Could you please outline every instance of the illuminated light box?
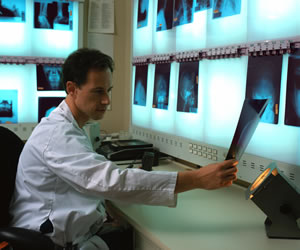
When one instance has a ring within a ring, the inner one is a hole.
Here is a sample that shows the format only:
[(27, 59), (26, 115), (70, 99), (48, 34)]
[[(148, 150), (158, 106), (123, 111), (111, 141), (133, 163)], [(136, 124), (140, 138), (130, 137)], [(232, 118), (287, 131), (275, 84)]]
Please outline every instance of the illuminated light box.
[(197, 49), (202, 49), (206, 47), (206, 43), (207, 21), (207, 11), (202, 11), (198, 12), (195, 12), (193, 22), (191, 23), (179, 26), (176, 27), (176, 51), (183, 51)]
[(0, 90), (0, 123), (17, 123), (18, 121), (18, 91), (16, 90)]
[(36, 78), (36, 74), (35, 69), (36, 65), (6, 65), (2, 64), (0, 67), (0, 90), (16, 90), (18, 93), (17, 101), (18, 121), (19, 123), (32, 122), (37, 122), (37, 101)]
[(248, 64), (247, 80), (246, 93), (246, 98), (261, 99), (269, 99), (268, 105), (260, 121), (263, 122), (277, 124), (278, 120), (280, 100), (281, 71), (282, 67), (282, 56), (265, 56), (261, 57), (249, 57)]
[(297, 126), (300, 127), (300, 50), (298, 49), (295, 53), (290, 55), (288, 61), (288, 69), (287, 88), (286, 99), (285, 120), (285, 124), (293, 126)]
[(157, 0), (157, 7), (155, 4), (154, 6), (157, 11), (156, 15), (154, 15), (154, 23), (156, 24), (156, 28), (153, 29), (153, 54), (164, 54), (174, 52), (176, 48), (175, 39), (176, 41), (176, 29), (172, 28), (173, 20), (173, 0)]
[(137, 66), (133, 67), (133, 78), (132, 87), (133, 91), (132, 100), (132, 123), (138, 126), (149, 128), (151, 120), (151, 115), (153, 92), (154, 69), (154, 65), (149, 65)]
[(154, 11), (153, 5), (153, 1), (149, 1), (148, 5), (147, 20), (147, 25), (139, 27), (138, 26), (138, 17), (139, 11), (138, 7), (140, 2), (144, 4), (144, 2), (148, 2), (148, 0), (135, 0), (133, 4), (133, 48), (134, 48), (133, 52), (133, 56), (139, 56), (150, 55), (152, 52), (152, 40), (153, 26), (153, 22), (154, 12), (156, 12), (156, 10)]
[(199, 66), (199, 60), (194, 62), (184, 62), (180, 63), (177, 72), (176, 71), (178, 77), (177, 81), (176, 92), (174, 92), (177, 99), (175, 118), (175, 133), (180, 136), (193, 139), (202, 139), (202, 135), (201, 130), (202, 127), (201, 122), (204, 118), (202, 115), (202, 89), (198, 86), (204, 83), (200, 79), (201, 75), (199, 75), (199, 67), (201, 70), (201, 66)]
[(38, 100), (38, 122), (40, 122), (43, 117), (48, 117), (53, 110), (66, 98), (63, 97), (39, 97)]
[(299, 36), (300, 17), (299, 13), (300, 7), (300, 2), (297, 0), (287, 0), (283, 2), (271, 0), (248, 0), (248, 36), (247, 41), (250, 42), (263, 40), (278, 39)]
[(205, 107), (204, 136), (204, 142), (222, 147), (228, 148), (231, 142), (232, 137), (234, 134), (234, 130), (238, 120), (244, 100), (246, 87), (247, 62), (249, 58), (245, 57), (240, 58), (213, 60), (205, 60), (201, 65), (205, 70), (205, 81), (203, 93), (203, 107)]
[(177, 63), (173, 63), (159, 64), (155, 65), (155, 74), (154, 81), (152, 110), (151, 119), (151, 128), (158, 131), (165, 132), (169, 133), (174, 132), (174, 125), (175, 127), (174, 121), (176, 105), (176, 99), (174, 95), (174, 91), (176, 87), (175, 84), (175, 74)]
[[(241, 13), (229, 16), (225, 16), (222, 18), (214, 18), (214, 13), (213, 9), (207, 10), (207, 39), (206, 43), (207, 47), (215, 47), (231, 45), (243, 43), (247, 42), (247, 8), (248, 0), (243, 0), (245, 1), (241, 1), (240, 12)], [(225, 4), (231, 6), (231, 2), (238, 2), (240, 1), (226, 0), (221, 0)], [(217, 3), (219, 0), (214, 2)]]
[(38, 65), (36, 66), (37, 74), (37, 90), (40, 91), (44, 91), (49, 90), (51, 91), (64, 90), (64, 88), (60, 80), (61, 76), (61, 72), (62, 70), (61, 66), (55, 65)]
[(191, 23), (193, 22), (194, 12), (194, 1), (192, 0), (184, 0), (186, 1), (178, 0), (174, 0), (173, 19), (173, 27), (186, 24)]
[(78, 2), (64, 1), (50, 1), (34, 0), (33, 4), (34, 8), (32, 13), (34, 21), (32, 24), (32, 54), (36, 56), (55, 57), (66, 57), (78, 47)]
[(266, 235), (271, 238), (300, 239), (300, 229), (298, 226), (298, 222), (300, 218), (300, 195), (296, 187), (291, 183), (287, 177), (281, 174), (275, 163), (271, 163), (263, 173), (257, 177), (257, 178), (248, 188), (246, 192), (246, 198), (252, 200), (267, 216), (265, 223)]

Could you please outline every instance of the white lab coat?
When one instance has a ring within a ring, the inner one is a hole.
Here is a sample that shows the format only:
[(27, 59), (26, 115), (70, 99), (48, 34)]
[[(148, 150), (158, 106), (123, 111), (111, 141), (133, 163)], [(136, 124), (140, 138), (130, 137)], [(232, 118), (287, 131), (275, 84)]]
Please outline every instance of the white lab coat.
[[(78, 243), (82, 245), (81, 249), (107, 249), (104, 242), (101, 246), (101, 239), (90, 238), (90, 240), (83, 244), (96, 230), (100, 228), (106, 217), (105, 210), (103, 204), (104, 199), (115, 200), (133, 203), (140, 203), (152, 205), (176, 206), (176, 196), (174, 192), (177, 177), (176, 173), (155, 171), (149, 172), (137, 169), (120, 170), (117, 165), (109, 161), (104, 157), (94, 152), (91, 144), (85, 132), (78, 125), (65, 101), (63, 101), (47, 118), (43, 118), (35, 129), (25, 145), (20, 157), (16, 179), (16, 187), (10, 210), (13, 216), (12, 225), (40, 231), (40, 225), (48, 219), (52, 222), (54, 229), (49, 235), (56, 244), (63, 246), (68, 242)], [(98, 245), (94, 248), (83, 246), (91, 244)]]

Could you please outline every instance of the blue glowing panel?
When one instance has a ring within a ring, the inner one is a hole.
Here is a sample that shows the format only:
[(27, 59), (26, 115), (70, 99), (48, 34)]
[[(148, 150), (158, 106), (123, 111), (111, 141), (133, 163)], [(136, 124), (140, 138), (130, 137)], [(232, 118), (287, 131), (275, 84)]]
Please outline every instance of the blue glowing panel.
[(167, 30), (172, 28), (173, 18), (173, 0), (158, 0), (157, 12), (156, 31), (160, 31)]
[[(218, 18), (214, 18), (212, 17), (217, 14), (211, 9), (207, 10), (207, 42), (206, 40), (207, 47), (218, 47), (237, 44), (241, 43), (245, 43), (247, 40), (247, 16), (248, 18), (247, 8), (248, 0), (244, 0), (239, 3), (242, 4), (234, 7), (240, 9), (240, 14), (227, 16), (224, 18), (220, 18), (224, 15), (221, 9)], [(228, 3), (224, 6), (232, 5), (225, 0), (223, 4)]]
[(1, 1), (0, 2), (0, 22), (25, 22), (25, 0), (3, 0)]
[(155, 16), (156, 18), (156, 11), (153, 6), (153, 1), (149, 1), (149, 3), (147, 9), (147, 25), (143, 27), (138, 27), (138, 15), (139, 9), (138, 11), (140, 1), (138, 0), (134, 0), (133, 5), (133, 19), (134, 21), (132, 22), (133, 26), (133, 57), (140, 56), (142, 56), (152, 54), (152, 36), (154, 31), (155, 33), (155, 27), (154, 29), (153, 20)]
[(213, 17), (214, 19), (218, 18), (227, 17), (235, 15), (240, 14), (241, 10), (241, 0), (214, 0)]
[(137, 18), (138, 16), (137, 23), (137, 28), (141, 28), (147, 26), (148, 20), (148, 16), (149, 0), (138, 0), (138, 13)]
[(185, 24), (191, 23), (193, 22), (194, 10), (194, 1), (192, 0), (175, 0), (173, 15), (173, 26), (177, 26)]
[(52, 90), (50, 91), (59, 90), (64, 90), (64, 88), (62, 82), (60, 81), (62, 68), (60, 67), (62, 66), (52, 65), (37, 65), (37, 90), (41, 91), (42, 90)]
[(287, 88), (286, 99), (285, 120), (285, 124), (295, 126), (300, 126), (300, 51), (299, 48), (294, 54), (289, 55), (288, 68)]
[(206, 74), (203, 89), (203, 106), (205, 107), (204, 136), (204, 142), (223, 147), (229, 148), (241, 110), (244, 101), (246, 86), (247, 65), (248, 57), (240, 57), (242, 58), (213, 60), (204, 60), (201, 66)]
[(145, 65), (141, 66), (136, 66), (135, 82), (134, 91), (134, 97), (133, 104), (142, 106), (146, 106), (147, 94), (147, 79), (148, 69), (148, 65)]
[(73, 30), (73, 3), (64, 1), (54, 1), (34, 0), (34, 28), (46, 29), (63, 30)]
[(212, 8), (212, 4), (213, 0), (196, 0), (195, 11), (201, 11), (206, 10)]
[(16, 90), (0, 90), (0, 123), (17, 123), (18, 121), (18, 91)]
[[(155, 65), (154, 88), (159, 89), (155, 86), (159, 76), (164, 76), (162, 77), (166, 79), (168, 87), (167, 95), (168, 97), (167, 109), (157, 108), (152, 108), (151, 121), (151, 129), (157, 130), (163, 132), (169, 133), (173, 133), (175, 124), (174, 120), (176, 108), (176, 94), (175, 96), (176, 88), (176, 77), (178, 72), (177, 67), (178, 69), (178, 63), (174, 62), (171, 64), (165, 64)], [(155, 95), (156, 90), (153, 94), (153, 100)]]
[(283, 1), (265, 0), (248, 0), (248, 42), (275, 39), (291, 37), (295, 36), (299, 36), (300, 17), (299, 13), (300, 9), (300, 0), (287, 0)]
[(250, 99), (270, 99), (261, 119), (261, 122), (276, 124), (278, 123), (279, 108), (280, 100), (281, 73), (282, 69), (282, 56), (267, 56), (263, 57), (249, 57), (248, 63), (247, 82), (246, 93), (246, 97)]
[(153, 103), (152, 107), (154, 108), (161, 109), (168, 109), (169, 98), (169, 94), (170, 68), (170, 63), (166, 63), (168, 64), (157, 64), (156, 66), (155, 73), (154, 88), (153, 99)]
[(195, 62), (186, 62), (180, 63), (179, 76), (178, 90), (177, 99), (177, 111), (180, 112), (197, 113), (198, 109), (198, 82), (199, 62), (197, 61)]
[(18, 91), (18, 100), (17, 105), (18, 115), (18, 122), (37, 122), (37, 102), (36, 77), (36, 65), (6, 65), (2, 64), (0, 67), (0, 90), (9, 90), (13, 89)]
[(66, 98), (60, 97), (39, 97), (38, 100), (38, 121), (40, 122), (43, 117), (48, 117), (53, 110)]

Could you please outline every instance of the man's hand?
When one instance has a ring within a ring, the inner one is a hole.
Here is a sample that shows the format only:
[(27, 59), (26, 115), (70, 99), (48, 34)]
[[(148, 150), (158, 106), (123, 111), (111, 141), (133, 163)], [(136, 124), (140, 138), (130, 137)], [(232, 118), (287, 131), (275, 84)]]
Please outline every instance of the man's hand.
[(232, 185), (232, 182), (237, 179), (236, 175), (237, 171), (237, 167), (235, 166), (239, 163), (235, 160), (228, 160), (214, 164), (210, 164), (197, 170), (180, 172), (178, 174), (177, 181), (175, 189), (175, 193), (178, 193), (198, 188), (210, 190), (228, 186)]

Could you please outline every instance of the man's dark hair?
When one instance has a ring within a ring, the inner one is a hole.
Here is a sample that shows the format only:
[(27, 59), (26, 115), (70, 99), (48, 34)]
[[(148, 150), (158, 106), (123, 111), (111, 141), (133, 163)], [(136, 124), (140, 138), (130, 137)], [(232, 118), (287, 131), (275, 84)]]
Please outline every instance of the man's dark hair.
[(99, 51), (100, 50), (86, 48), (82, 48), (75, 51), (68, 56), (64, 63), (62, 67), (62, 72), (61, 81), (67, 93), (66, 86), (67, 81), (71, 81), (76, 83), (78, 87), (82, 86), (86, 82), (88, 73), (91, 70), (96, 70), (103, 71), (109, 69), (112, 73), (114, 69), (114, 64), (113, 59), (109, 56)]

